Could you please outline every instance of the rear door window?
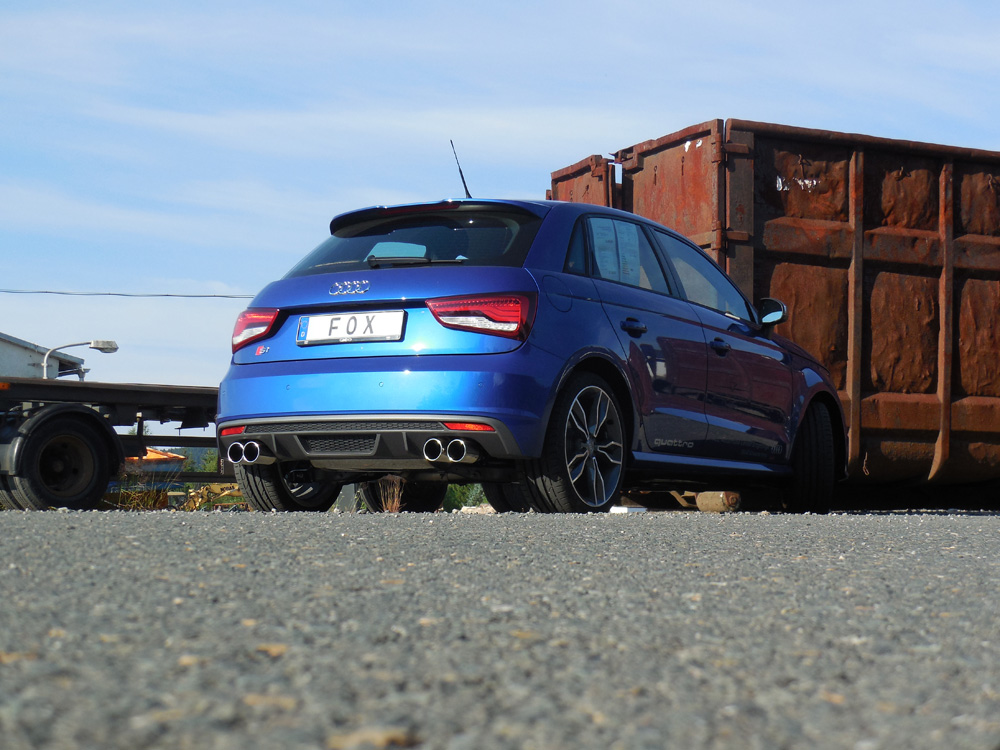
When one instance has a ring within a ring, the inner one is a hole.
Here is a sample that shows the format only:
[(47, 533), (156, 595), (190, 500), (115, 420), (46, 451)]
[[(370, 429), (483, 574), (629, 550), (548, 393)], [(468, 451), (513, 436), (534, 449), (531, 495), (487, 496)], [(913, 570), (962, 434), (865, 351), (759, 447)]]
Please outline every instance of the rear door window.
[(643, 228), (638, 224), (608, 217), (592, 216), (584, 219), (574, 232), (567, 261), (567, 271), (580, 273), (583, 233), (581, 229), (585, 227), (590, 249), (589, 259), (591, 273), (594, 277), (664, 294), (671, 294), (667, 279)]

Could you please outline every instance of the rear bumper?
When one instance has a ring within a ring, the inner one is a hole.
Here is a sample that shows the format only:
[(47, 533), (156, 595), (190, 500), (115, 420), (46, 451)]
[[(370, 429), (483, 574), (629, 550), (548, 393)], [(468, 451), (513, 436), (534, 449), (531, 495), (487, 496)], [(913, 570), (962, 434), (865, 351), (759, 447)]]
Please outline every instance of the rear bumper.
[[(422, 469), (430, 466), (422, 454), (427, 439), (467, 439), (480, 449), (483, 460), (503, 460), (540, 456), (553, 391), (564, 363), (548, 353), (526, 345), (513, 352), (489, 355), (415, 356), (233, 365), (219, 389), (218, 434), (232, 427), (246, 427), (242, 434), (219, 437), (223, 456), (233, 442), (256, 441), (263, 450), (261, 460), (306, 460), (319, 468), (340, 469)], [(476, 422), (491, 426), (493, 431), (456, 431), (445, 428), (443, 422)]]
[[(219, 438), (222, 455), (227, 457), (233, 443), (256, 443), (260, 454), (257, 463), (305, 461), (318, 468), (337, 471), (400, 471), (451, 470), (459, 462), (448, 459), (447, 448), (455, 441), (462, 441), (467, 465), (523, 457), (510, 431), (499, 420), (477, 419), (477, 423), (488, 425), (491, 431), (449, 429), (444, 423), (469, 420), (468, 416), (419, 414), (384, 417), (339, 417), (302, 419), (272, 418), (219, 424), (220, 431), (236, 425), (245, 428), (242, 433)], [(429, 460), (425, 455), (428, 441), (438, 441), (441, 453), (437, 460)]]

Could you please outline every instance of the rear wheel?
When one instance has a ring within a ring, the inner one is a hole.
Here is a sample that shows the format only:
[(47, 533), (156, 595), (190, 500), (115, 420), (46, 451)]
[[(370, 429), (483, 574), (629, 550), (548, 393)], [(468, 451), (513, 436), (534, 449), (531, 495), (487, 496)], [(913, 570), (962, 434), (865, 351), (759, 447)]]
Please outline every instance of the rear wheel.
[(517, 484), (483, 483), (482, 486), (485, 497), (492, 508), (498, 513), (509, 512), (527, 512), (531, 510), (531, 505), (524, 487)]
[(321, 512), (329, 510), (335, 502), (342, 488), (341, 484), (313, 480), (308, 465), (292, 463), (278, 464), (236, 464), (235, 471), (237, 481), (243, 496), (254, 509), (261, 511), (304, 511)]
[(106, 442), (96, 429), (85, 422), (69, 418), (53, 418), (30, 432), (23, 446), (23, 456), (19, 474), (7, 478), (8, 489), (15, 503), (28, 510), (44, 510), (50, 507), (65, 507), (75, 509), (93, 509), (107, 491), (111, 471)]
[(815, 402), (809, 408), (799, 429), (792, 455), (793, 481), (786, 495), (784, 506), (787, 511), (795, 513), (811, 512), (816, 513), (828, 513), (832, 502), (835, 482), (835, 456), (833, 430), (829, 411), (825, 405)]
[(433, 482), (405, 482), (398, 477), (390, 476), (377, 481), (362, 484), (360, 488), (361, 497), (368, 510), (372, 512), (435, 512), (443, 505), (448, 487), (447, 483)]
[(572, 378), (556, 399), (548, 429), (544, 450), (541, 459), (526, 461), (522, 468), (533, 508), (541, 512), (605, 512), (620, 498), (625, 454), (623, 421), (617, 400), (609, 385), (597, 375), (581, 373)]

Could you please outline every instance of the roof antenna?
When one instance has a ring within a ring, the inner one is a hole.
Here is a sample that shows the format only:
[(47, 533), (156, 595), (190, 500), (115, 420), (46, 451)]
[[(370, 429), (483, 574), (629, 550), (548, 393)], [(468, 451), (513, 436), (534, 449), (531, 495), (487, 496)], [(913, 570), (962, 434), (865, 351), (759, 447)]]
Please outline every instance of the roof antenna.
[(465, 197), (470, 200), (472, 197), (467, 186), (457, 154), (454, 144), (452, 139), (450, 142), (459, 172), (462, 183), (465, 190)]

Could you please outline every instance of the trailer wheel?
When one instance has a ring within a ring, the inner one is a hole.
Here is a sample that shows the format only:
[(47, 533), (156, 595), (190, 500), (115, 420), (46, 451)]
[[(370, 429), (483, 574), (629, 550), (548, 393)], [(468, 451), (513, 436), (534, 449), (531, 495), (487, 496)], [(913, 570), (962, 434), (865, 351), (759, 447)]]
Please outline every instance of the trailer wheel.
[(325, 512), (332, 507), (340, 493), (342, 484), (312, 481), (309, 466), (291, 463), (281, 464), (266, 464), (236, 464), (235, 469), (236, 479), (243, 496), (254, 509), (261, 511), (302, 511)]
[(23, 457), (18, 475), (8, 477), (9, 490), (15, 502), (27, 510), (44, 510), (50, 507), (64, 507), (80, 510), (93, 509), (107, 490), (111, 472), (105, 438), (86, 422), (70, 418), (54, 418), (45, 422), (29, 433), (22, 449)]
[(22, 510), (21, 506), (15, 501), (9, 487), (6, 475), (0, 475), (0, 509), (7, 510)]

